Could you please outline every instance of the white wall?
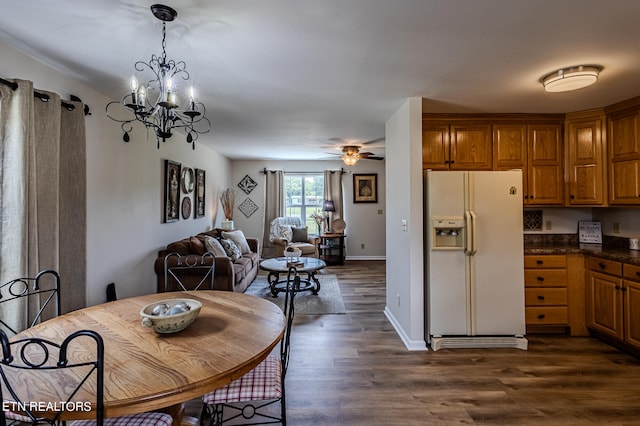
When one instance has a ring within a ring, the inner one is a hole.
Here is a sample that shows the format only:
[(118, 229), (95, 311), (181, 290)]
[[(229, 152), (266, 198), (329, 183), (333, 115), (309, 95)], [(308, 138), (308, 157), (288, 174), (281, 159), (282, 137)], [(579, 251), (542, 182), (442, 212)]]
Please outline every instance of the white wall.
[[(619, 208), (597, 209), (593, 209), (593, 219), (602, 221), (602, 230), (603, 234), (628, 238), (640, 238), (640, 208), (634, 207), (636, 208)], [(619, 223), (619, 232), (614, 232), (614, 223)]]
[[(236, 197), (236, 206), (234, 214), (235, 227), (242, 229), (246, 236), (262, 238), (264, 220), (265, 176), (261, 171), (265, 170), (282, 170), (286, 172), (322, 172), (326, 170), (337, 170), (344, 169), (343, 183), (346, 230), (346, 250), (347, 260), (373, 260), (385, 258), (385, 185), (385, 161), (362, 160), (352, 167), (345, 166), (342, 161), (309, 161), (267, 160), (262, 161), (237, 160), (232, 162), (232, 174), (230, 186), (235, 189)], [(353, 182), (352, 177), (354, 173), (378, 173), (378, 203), (353, 203)], [(238, 210), (238, 206), (249, 197), (258, 206), (258, 210), (248, 218)], [(259, 184), (253, 191), (247, 194), (236, 186), (246, 174)], [(314, 228), (309, 232), (317, 232)], [(383, 214), (378, 214), (381, 209)], [(361, 248), (363, 243), (365, 248)]]
[[(152, 266), (158, 250), (170, 242), (211, 228), (217, 219), (217, 190), (228, 186), (230, 174), (230, 161), (199, 143), (194, 151), (185, 143), (183, 135), (177, 134), (157, 151), (154, 134), (150, 134), (148, 141), (144, 128), (135, 127), (129, 144), (123, 142), (120, 125), (106, 117), (104, 107), (111, 100), (82, 83), (66, 76), (0, 43), (0, 77), (32, 80), (36, 89), (54, 91), (67, 100), (71, 93), (79, 97), (91, 108), (92, 115), (86, 117), (87, 157), (87, 304), (91, 305), (105, 301), (105, 286), (111, 282), (116, 282), (118, 297), (124, 297), (155, 292), (157, 279)], [(179, 162), (184, 166), (206, 169), (206, 214), (204, 218), (184, 220), (167, 224), (161, 223), (162, 199), (163, 162), (164, 158)], [(125, 80), (123, 90), (127, 90)]]
[[(572, 208), (540, 208), (524, 209), (527, 210), (542, 210), (543, 222), (543, 230), (539, 231), (525, 231), (524, 234), (576, 234), (578, 229), (578, 221), (589, 221), (593, 220), (591, 208)], [(546, 226), (547, 222), (550, 222), (551, 227), (547, 230)]]
[[(385, 313), (396, 329), (407, 348), (417, 350), (427, 349), (424, 337), (423, 208), (422, 159), (422, 98), (409, 98), (386, 123), (386, 156), (387, 178), (386, 182), (387, 204), (387, 221), (386, 304)], [(404, 220), (407, 224), (406, 233), (402, 226)]]

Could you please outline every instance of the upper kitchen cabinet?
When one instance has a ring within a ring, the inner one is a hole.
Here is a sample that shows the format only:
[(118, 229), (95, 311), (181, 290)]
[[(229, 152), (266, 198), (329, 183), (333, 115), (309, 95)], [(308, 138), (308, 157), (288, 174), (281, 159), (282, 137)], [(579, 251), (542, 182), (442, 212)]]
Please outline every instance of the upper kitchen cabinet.
[(491, 124), (486, 122), (467, 122), (433, 121), (429, 119), (423, 119), (422, 161), (423, 169), (442, 170), (492, 170), (492, 145)]
[(640, 113), (640, 97), (605, 108), (608, 118), (608, 155), (609, 177), (609, 203), (613, 205), (640, 205), (640, 143), (638, 139), (640, 127)]
[(597, 109), (567, 114), (565, 125), (566, 166), (565, 170), (567, 186), (566, 197), (566, 205), (571, 206), (602, 206), (606, 204), (606, 177), (605, 170), (606, 148), (606, 118), (602, 109)]
[(527, 187), (524, 197), (526, 205), (563, 205), (563, 151), (562, 124), (527, 124), (527, 174), (528, 178)]
[(541, 205), (561, 205), (563, 201), (563, 191), (562, 138), (561, 117), (557, 121), (544, 123), (533, 119), (521, 118), (519, 122), (497, 122), (493, 124), (494, 164), (494, 170), (523, 169), (523, 201), (526, 206)]

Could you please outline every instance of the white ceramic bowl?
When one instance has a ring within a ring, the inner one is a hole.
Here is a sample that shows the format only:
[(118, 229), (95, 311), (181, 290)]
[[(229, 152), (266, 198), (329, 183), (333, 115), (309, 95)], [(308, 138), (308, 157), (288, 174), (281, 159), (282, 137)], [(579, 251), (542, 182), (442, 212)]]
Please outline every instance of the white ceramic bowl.
[(293, 251), (287, 251), (285, 248), (284, 255), (284, 256), (289, 258), (294, 257), (299, 257), (302, 255), (302, 251), (300, 249), (296, 249)]
[[(180, 331), (189, 326), (198, 316), (202, 306), (201, 302), (191, 299), (169, 299), (152, 303), (141, 309), (140, 314), (143, 326), (150, 327), (159, 333), (172, 333)], [(184, 312), (171, 315), (153, 315), (152, 312), (155, 307), (162, 304), (166, 304), (170, 308), (181, 302), (186, 303), (191, 309)]]

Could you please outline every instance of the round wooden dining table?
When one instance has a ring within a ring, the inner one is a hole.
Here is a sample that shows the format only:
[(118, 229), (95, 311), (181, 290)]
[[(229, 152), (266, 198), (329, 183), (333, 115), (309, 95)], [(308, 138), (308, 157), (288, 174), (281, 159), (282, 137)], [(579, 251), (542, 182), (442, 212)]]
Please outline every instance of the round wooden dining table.
[[(163, 409), (175, 415), (177, 406), (225, 385), (247, 373), (265, 359), (282, 338), (286, 320), (280, 308), (271, 302), (257, 297), (234, 292), (201, 290), (196, 291), (153, 294), (123, 299), (74, 311), (44, 322), (14, 336), (11, 340), (29, 337), (37, 337), (59, 342), (73, 332), (83, 329), (94, 330), (102, 336), (105, 345), (104, 366), (104, 390), (105, 418)], [(148, 304), (172, 298), (187, 298), (201, 301), (202, 308), (198, 318), (184, 330), (170, 334), (160, 334), (141, 324), (140, 310)], [(23, 376), (31, 401), (56, 401), (56, 390), (63, 387), (51, 382), (51, 376), (40, 384), (38, 375)], [(73, 400), (80, 401), (95, 401), (95, 396), (91, 393), (96, 384), (88, 383)], [(69, 412), (67, 418), (91, 418), (95, 413)]]

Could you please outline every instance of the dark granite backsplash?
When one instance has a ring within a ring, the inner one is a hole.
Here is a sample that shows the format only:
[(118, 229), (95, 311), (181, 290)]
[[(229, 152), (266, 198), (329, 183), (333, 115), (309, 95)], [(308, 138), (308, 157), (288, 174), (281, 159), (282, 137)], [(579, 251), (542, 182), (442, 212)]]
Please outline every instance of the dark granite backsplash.
[(578, 245), (578, 234), (524, 234), (524, 245), (560, 245), (564, 246), (569, 245)]
[[(579, 243), (577, 234), (524, 234), (524, 245), (547, 245), (570, 246), (574, 245), (578, 246)], [(629, 239), (624, 237), (611, 236), (607, 235), (603, 235), (603, 247), (618, 248), (624, 249), (629, 247)]]

